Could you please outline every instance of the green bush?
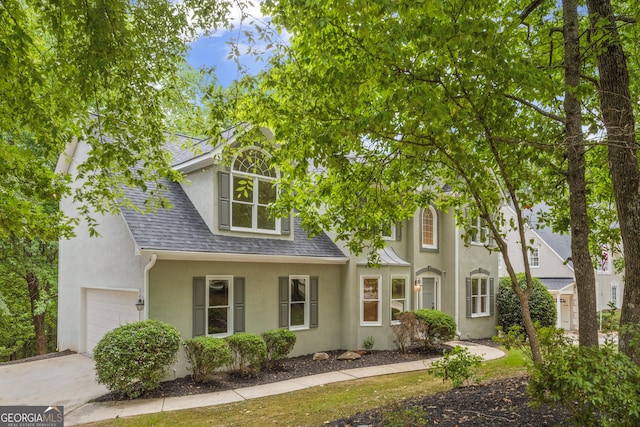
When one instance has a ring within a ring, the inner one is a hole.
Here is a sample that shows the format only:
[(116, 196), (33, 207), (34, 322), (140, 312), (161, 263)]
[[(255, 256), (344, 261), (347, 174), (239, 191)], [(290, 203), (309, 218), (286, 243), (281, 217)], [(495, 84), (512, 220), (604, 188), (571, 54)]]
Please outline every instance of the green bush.
[(413, 339), (421, 343), (425, 349), (432, 348), (441, 343), (455, 338), (456, 328), (456, 323), (452, 316), (438, 310), (424, 309), (412, 311), (416, 317), (424, 326), (416, 335)]
[(456, 346), (449, 352), (445, 352), (443, 358), (432, 363), (432, 373), (436, 376), (445, 380), (450, 379), (454, 388), (460, 387), (466, 382), (477, 381), (477, 372), (480, 367), (483, 360), (482, 356), (472, 354), (466, 347)]
[(191, 366), (192, 377), (195, 382), (207, 382), (218, 369), (231, 363), (232, 356), (231, 351), (227, 343), (224, 339), (204, 336), (200, 336), (184, 342), (185, 351), (187, 359)]
[(266, 362), (268, 367), (272, 367), (275, 362), (286, 357), (294, 348), (296, 341), (296, 336), (291, 330), (279, 328), (281, 329), (274, 329), (267, 331), (262, 334), (262, 337), (266, 345)]
[(557, 346), (547, 354), (542, 363), (534, 365), (530, 373), (529, 392), (537, 404), (543, 403), (561, 404), (569, 409), (576, 425), (627, 426), (640, 426), (640, 367), (624, 354), (617, 351), (611, 341), (597, 348), (576, 346), (568, 344)]
[(259, 370), (267, 355), (267, 347), (265, 341), (259, 336), (255, 334), (245, 333), (239, 333), (225, 338), (232, 352), (232, 360), (229, 366), (232, 371), (238, 372), (241, 376), (246, 376)]
[(181, 339), (179, 331), (174, 327), (166, 323), (156, 320), (149, 320), (128, 324), (117, 328), (107, 333), (98, 343), (93, 352), (98, 383), (104, 384), (109, 390), (122, 393), (129, 398), (136, 398), (145, 391), (154, 389), (158, 387), (168, 367), (176, 361), (176, 354), (180, 347)]
[[(522, 319), (519, 300), (511, 285), (511, 281), (509, 277), (501, 277), (497, 298), (498, 321), (503, 330), (507, 331), (514, 325), (520, 325), (524, 330), (524, 324)], [(532, 278), (533, 282), (533, 288), (532, 293), (529, 298), (529, 306), (531, 317), (533, 322), (539, 322), (540, 327), (555, 326), (557, 317), (556, 306), (556, 302), (545, 286), (536, 278)], [(519, 286), (523, 289), (526, 289), (526, 279), (524, 273), (519, 273), (517, 276)]]
[(363, 347), (367, 352), (371, 352), (375, 344), (375, 339), (373, 336), (369, 336), (363, 340)]

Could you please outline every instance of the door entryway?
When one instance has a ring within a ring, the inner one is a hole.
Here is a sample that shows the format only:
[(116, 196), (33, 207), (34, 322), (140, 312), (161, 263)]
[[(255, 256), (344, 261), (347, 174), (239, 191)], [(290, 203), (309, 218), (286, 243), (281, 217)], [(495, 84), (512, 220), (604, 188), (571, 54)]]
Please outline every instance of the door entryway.
[(419, 308), (433, 309), (438, 310), (440, 309), (440, 280), (438, 277), (430, 276), (424, 276), (420, 278), (421, 286), (419, 292)]

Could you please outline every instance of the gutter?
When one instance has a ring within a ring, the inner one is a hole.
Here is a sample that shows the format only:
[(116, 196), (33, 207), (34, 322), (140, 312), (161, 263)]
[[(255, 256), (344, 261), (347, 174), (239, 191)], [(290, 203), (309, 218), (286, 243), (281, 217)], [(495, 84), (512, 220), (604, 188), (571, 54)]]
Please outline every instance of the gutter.
[(157, 260), (157, 255), (152, 252), (150, 260), (146, 265), (144, 269), (144, 278), (143, 276), (144, 284), (144, 288), (142, 297), (145, 301), (143, 313), (143, 320), (147, 320), (149, 317), (149, 272), (155, 264)]
[(455, 284), (454, 289), (455, 293), (454, 316), (456, 324), (456, 335), (459, 340), (462, 335), (459, 329), (459, 302), (460, 295), (459, 268), (460, 248), (460, 244), (459, 227), (456, 226), (454, 235), (455, 235), (454, 249), (455, 253), (454, 260), (454, 278)]
[(269, 255), (253, 254), (231, 253), (199, 252), (178, 251), (147, 249), (139, 249), (139, 254), (150, 254), (164, 260), (206, 261), (239, 262), (270, 263), (310, 264), (346, 264), (351, 260), (347, 257), (323, 257), (303, 256), (281, 255)]

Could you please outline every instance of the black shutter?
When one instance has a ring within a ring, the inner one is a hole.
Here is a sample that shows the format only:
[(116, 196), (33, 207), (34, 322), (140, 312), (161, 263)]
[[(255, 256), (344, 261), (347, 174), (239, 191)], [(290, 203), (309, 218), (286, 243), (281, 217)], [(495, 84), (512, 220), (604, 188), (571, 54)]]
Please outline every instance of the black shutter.
[(489, 281), (489, 297), (490, 311), (490, 315), (494, 315), (495, 298), (494, 287), (494, 278), (490, 278)]
[(401, 241), (402, 239), (402, 222), (400, 221), (395, 224), (396, 229), (396, 233), (395, 240), (397, 241)]
[(220, 171), (218, 174), (218, 202), (219, 206), (218, 219), (218, 228), (221, 230), (230, 230), (230, 180), (229, 182), (230, 177), (229, 173)]
[(472, 317), (472, 291), (471, 278), (466, 278), (466, 316), (467, 318)]
[(279, 277), (279, 328), (289, 328), (289, 277)]
[(205, 335), (206, 333), (206, 282), (205, 277), (193, 277), (193, 326), (192, 333), (193, 337)]
[(234, 320), (234, 333), (245, 332), (245, 278), (241, 277), (234, 277), (233, 282), (233, 300), (234, 314), (233, 312)]
[(318, 296), (318, 277), (313, 275), (310, 279), (310, 328), (317, 328), (319, 323)]

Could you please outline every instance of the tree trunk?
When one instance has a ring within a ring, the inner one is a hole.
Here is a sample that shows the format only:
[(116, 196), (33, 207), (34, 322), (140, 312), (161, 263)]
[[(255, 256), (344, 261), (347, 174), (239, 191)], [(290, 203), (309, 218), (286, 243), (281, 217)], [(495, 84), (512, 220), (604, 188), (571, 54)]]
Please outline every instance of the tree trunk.
[(36, 351), (37, 355), (47, 354), (48, 350), (47, 347), (45, 329), (45, 311), (36, 315), (38, 302), (40, 298), (39, 280), (33, 272), (28, 272), (26, 278), (28, 286), (30, 301), (32, 318), (36, 340)]
[(566, 91), (564, 96), (566, 147), (568, 165), (567, 178), (570, 191), (570, 214), (572, 259), (574, 267), (576, 284), (578, 295), (579, 345), (598, 347), (598, 325), (596, 313), (596, 300), (595, 277), (589, 249), (589, 220), (587, 210), (584, 147), (582, 128), (582, 118), (580, 102), (576, 95), (580, 80), (580, 49), (577, 0), (563, 0), (564, 35), (564, 58)]
[[(625, 282), (620, 325), (639, 325), (640, 319), (640, 171), (638, 166), (634, 116), (630, 97), (629, 80), (626, 59), (620, 41), (610, 0), (588, 0), (587, 5), (591, 20), (591, 29), (594, 40), (603, 40), (596, 50), (600, 84), (599, 93), (603, 119), (607, 134), (608, 156), (624, 251), (625, 271), (624, 269)], [(620, 350), (640, 363), (640, 351), (635, 351), (630, 345), (630, 332), (621, 332), (619, 343)], [(602, 28), (597, 28), (601, 18), (606, 18), (606, 25)]]

